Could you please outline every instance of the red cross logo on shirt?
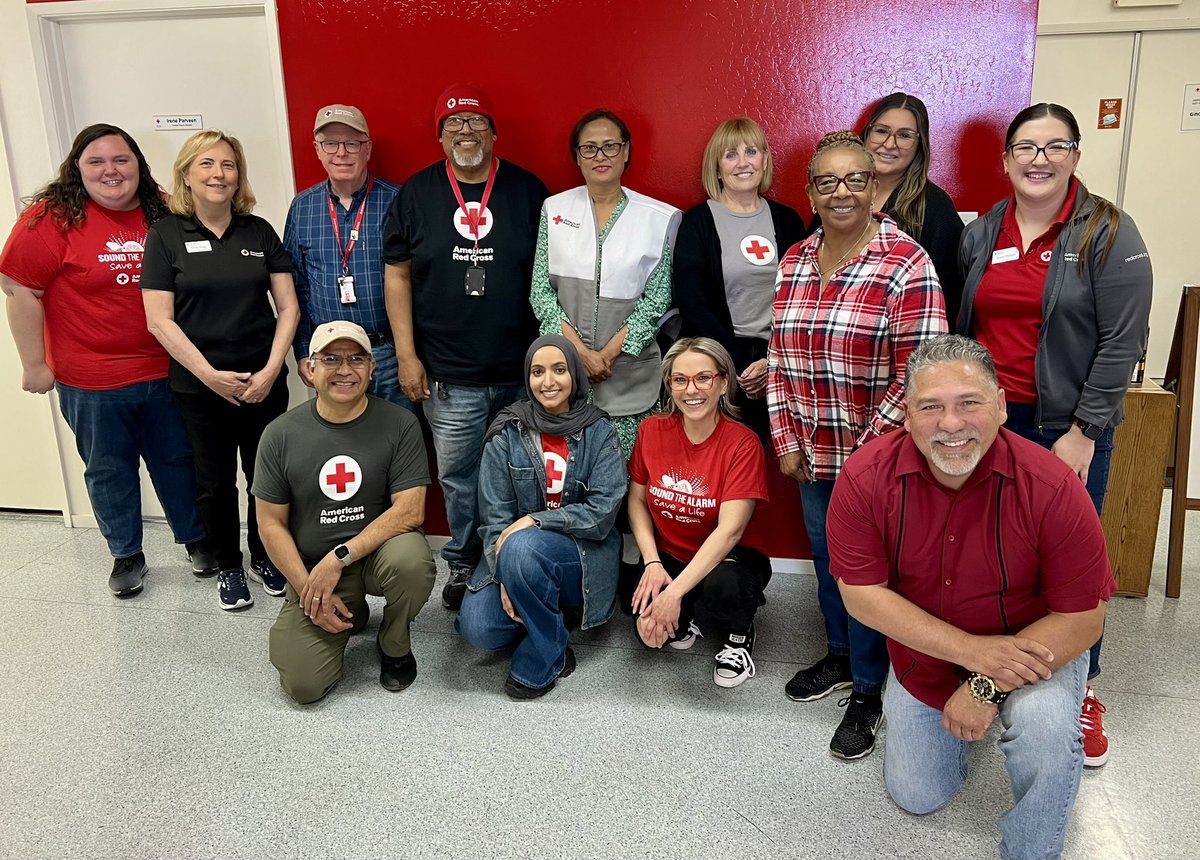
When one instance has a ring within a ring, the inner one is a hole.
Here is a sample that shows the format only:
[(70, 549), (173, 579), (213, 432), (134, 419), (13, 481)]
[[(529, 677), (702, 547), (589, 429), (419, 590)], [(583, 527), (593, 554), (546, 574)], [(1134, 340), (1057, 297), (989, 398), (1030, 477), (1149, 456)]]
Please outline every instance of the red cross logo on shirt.
[(564, 219), (561, 215), (557, 215), (552, 219), (554, 224), (561, 224)]
[[(460, 218), (460, 223), (469, 228), (472, 226), (472, 220), (469, 214)], [(478, 218), (478, 225), (483, 226), (487, 224), (487, 219), (485, 215), (479, 213)], [(476, 212), (479, 210), (471, 210)]]
[(774, 246), (766, 237), (758, 235), (750, 235), (745, 237), (740, 247), (742, 253), (745, 259), (755, 266), (764, 266), (774, 262), (776, 255)]
[(565, 478), (565, 471), (561, 470), (556, 462), (557, 458), (547, 457), (546, 462), (547, 476), (548, 484), (554, 484), (559, 482)]
[(335, 501), (343, 501), (353, 496), (362, 484), (362, 470), (354, 459), (345, 455), (338, 455), (331, 458), (320, 468), (319, 487), (325, 496)]
[(493, 226), (493, 214), (490, 209), (481, 209), (478, 204), (473, 202), (457, 208), (452, 219), (452, 225), (459, 235), (472, 242), (477, 239), (472, 229), (474, 227), (478, 232), (478, 239), (482, 240), (489, 234)]
[(553, 451), (544, 451), (544, 461), (547, 478), (547, 496), (557, 496), (563, 492), (567, 467), (565, 459), (559, 454)]

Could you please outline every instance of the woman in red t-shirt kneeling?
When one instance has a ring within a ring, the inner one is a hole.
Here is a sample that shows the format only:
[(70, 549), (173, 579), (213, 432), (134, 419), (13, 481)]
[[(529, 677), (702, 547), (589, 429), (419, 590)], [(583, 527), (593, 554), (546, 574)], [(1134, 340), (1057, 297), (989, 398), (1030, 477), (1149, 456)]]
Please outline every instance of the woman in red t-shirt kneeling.
[(668, 352), (661, 367), (670, 396), (666, 413), (643, 421), (630, 461), (629, 517), (645, 566), (632, 603), (639, 637), (648, 647), (687, 650), (702, 633), (695, 616), (700, 615), (705, 629), (722, 635), (722, 646), (715, 656), (714, 683), (733, 688), (756, 673), (752, 655), (754, 636), (753, 619), (772, 571), (753, 517), (757, 503), (768, 499), (763, 448), (754, 433), (736, 420), (737, 374), (728, 351), (713, 339), (700, 337), (680, 339)]

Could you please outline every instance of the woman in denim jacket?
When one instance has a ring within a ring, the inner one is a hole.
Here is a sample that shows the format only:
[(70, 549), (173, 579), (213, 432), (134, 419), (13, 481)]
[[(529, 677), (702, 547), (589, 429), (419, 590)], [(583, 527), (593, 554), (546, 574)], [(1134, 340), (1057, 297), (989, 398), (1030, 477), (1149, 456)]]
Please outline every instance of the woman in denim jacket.
[(516, 644), (504, 689), (512, 699), (531, 699), (544, 695), (576, 668), (563, 608), (581, 609), (583, 629), (606, 623), (615, 610), (620, 536), (613, 526), (627, 487), (627, 474), (618, 438), (606, 413), (588, 402), (589, 384), (584, 366), (571, 342), (558, 334), (536, 339), (524, 358), (528, 398), (504, 410), (488, 430), (480, 467), (479, 500), (484, 558), (472, 577), (455, 628), (471, 645), (493, 652)]

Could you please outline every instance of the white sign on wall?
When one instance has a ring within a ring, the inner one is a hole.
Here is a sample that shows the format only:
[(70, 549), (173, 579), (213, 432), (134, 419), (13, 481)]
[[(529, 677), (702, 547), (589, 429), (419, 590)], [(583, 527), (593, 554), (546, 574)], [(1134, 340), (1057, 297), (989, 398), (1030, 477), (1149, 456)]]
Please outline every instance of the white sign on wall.
[(1181, 121), (1181, 130), (1185, 131), (1192, 130), (1200, 131), (1200, 83), (1185, 84)]
[(155, 115), (153, 126), (156, 131), (167, 130), (203, 130), (202, 114), (189, 114), (187, 115)]

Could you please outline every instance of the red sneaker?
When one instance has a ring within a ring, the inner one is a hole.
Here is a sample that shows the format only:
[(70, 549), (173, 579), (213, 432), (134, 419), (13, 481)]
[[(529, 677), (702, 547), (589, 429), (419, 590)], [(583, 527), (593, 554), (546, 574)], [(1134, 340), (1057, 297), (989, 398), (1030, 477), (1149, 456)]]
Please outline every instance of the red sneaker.
[(1083, 734), (1083, 745), (1086, 767), (1099, 767), (1106, 762), (1109, 752), (1109, 740), (1103, 726), (1102, 716), (1106, 711), (1106, 707), (1097, 697), (1092, 687), (1088, 685), (1082, 705), (1080, 723)]

